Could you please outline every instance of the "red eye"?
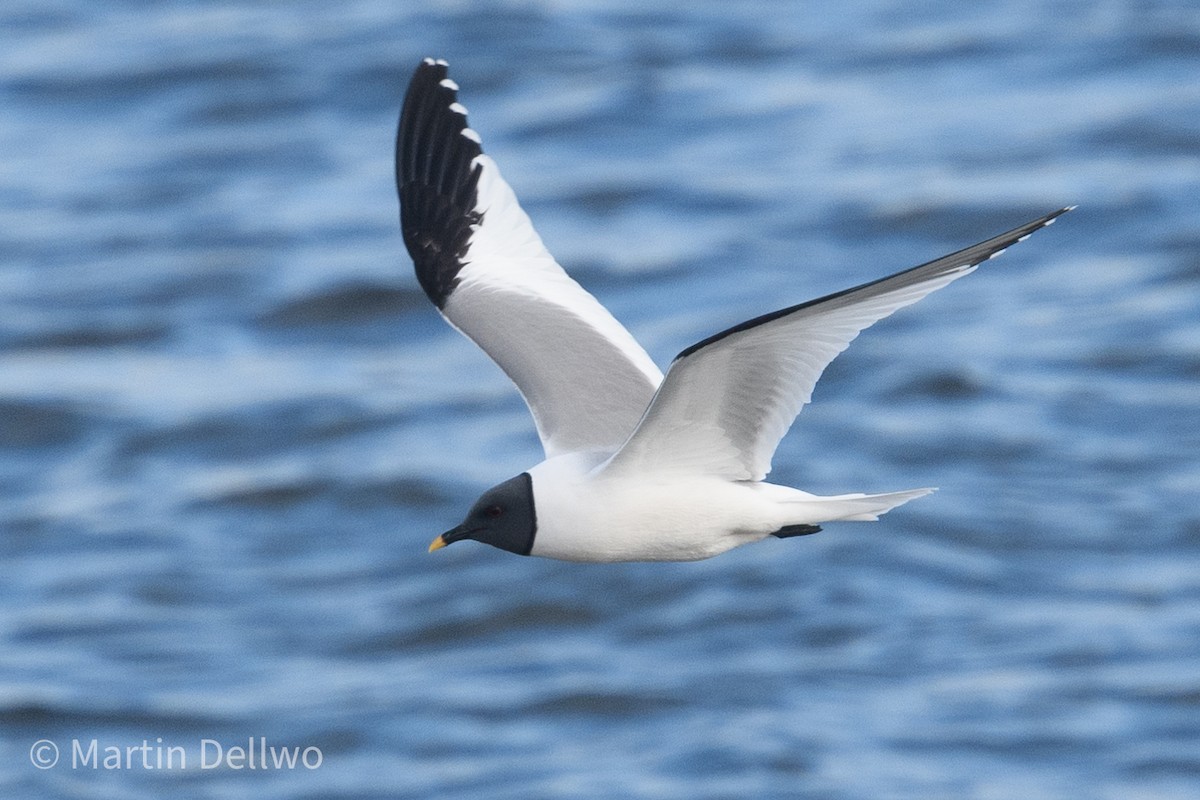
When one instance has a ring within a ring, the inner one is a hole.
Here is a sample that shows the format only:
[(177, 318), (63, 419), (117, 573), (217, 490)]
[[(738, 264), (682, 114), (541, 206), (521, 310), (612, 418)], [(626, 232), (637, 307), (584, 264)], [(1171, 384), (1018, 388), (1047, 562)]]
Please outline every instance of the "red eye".
[(497, 518), (502, 515), (503, 509), (497, 505), (490, 505), (483, 510), (486, 517), (493, 519)]

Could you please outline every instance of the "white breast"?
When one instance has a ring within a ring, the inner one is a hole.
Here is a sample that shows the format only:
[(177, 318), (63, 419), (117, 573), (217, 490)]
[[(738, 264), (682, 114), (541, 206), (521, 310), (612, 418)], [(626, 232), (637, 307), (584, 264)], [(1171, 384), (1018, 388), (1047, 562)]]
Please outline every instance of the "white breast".
[(680, 561), (705, 559), (742, 544), (762, 539), (780, 526), (778, 507), (752, 485), (733, 483), (717, 478), (701, 476), (687, 479), (625, 480), (594, 473), (599, 459), (573, 455), (550, 459), (531, 469), (537, 528), (531, 555), (576, 561)]

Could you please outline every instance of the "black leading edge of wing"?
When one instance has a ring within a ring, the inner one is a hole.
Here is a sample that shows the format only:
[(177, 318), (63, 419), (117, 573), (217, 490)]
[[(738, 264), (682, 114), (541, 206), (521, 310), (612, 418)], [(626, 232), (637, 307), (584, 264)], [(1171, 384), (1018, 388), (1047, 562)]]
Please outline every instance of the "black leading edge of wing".
[(400, 205), (400, 223), (405, 244), (413, 261), (419, 283), (432, 302), (441, 310), (456, 285), (474, 226), (481, 224), (482, 214), (476, 211), (477, 186), (482, 167), (471, 163), (483, 151), (473, 132), (463, 134), (467, 127), (466, 114), (450, 108), (457, 100), (456, 87), (448, 79), (447, 63), (426, 58), (418, 65), (407, 90), (398, 126), (395, 155), (396, 182)]
[(959, 251), (889, 276), (751, 319), (717, 333), (686, 348), (675, 357), (676, 362), (733, 334), (751, 329), (789, 315), (823, 305), (832, 309), (859, 302), (867, 298), (920, 283), (948, 272), (977, 265), (995, 256), (1013, 244), (1022, 240), (1041, 228), (1048, 225), (1061, 215), (1075, 208), (1070, 205), (992, 238)]

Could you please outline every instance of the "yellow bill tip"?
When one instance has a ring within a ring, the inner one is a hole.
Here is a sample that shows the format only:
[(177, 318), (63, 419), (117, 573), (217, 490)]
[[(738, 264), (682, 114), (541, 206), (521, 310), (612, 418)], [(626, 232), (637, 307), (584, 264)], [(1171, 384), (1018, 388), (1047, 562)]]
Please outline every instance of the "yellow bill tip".
[(447, 542), (444, 540), (443, 536), (439, 535), (431, 542), (428, 548), (428, 552), (431, 553), (446, 546)]

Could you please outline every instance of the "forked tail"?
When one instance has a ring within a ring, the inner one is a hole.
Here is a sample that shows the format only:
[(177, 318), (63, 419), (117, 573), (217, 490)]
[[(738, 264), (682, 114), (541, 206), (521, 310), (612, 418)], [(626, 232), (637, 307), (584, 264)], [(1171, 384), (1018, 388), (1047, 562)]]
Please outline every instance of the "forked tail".
[(822, 496), (810, 495), (789, 500), (789, 505), (795, 504), (803, 517), (802, 521), (815, 523), (833, 521), (875, 521), (883, 514), (909, 501), (932, 493), (936, 489), (930, 488), (919, 489), (877, 494), (865, 494), (859, 493), (831, 496)]

